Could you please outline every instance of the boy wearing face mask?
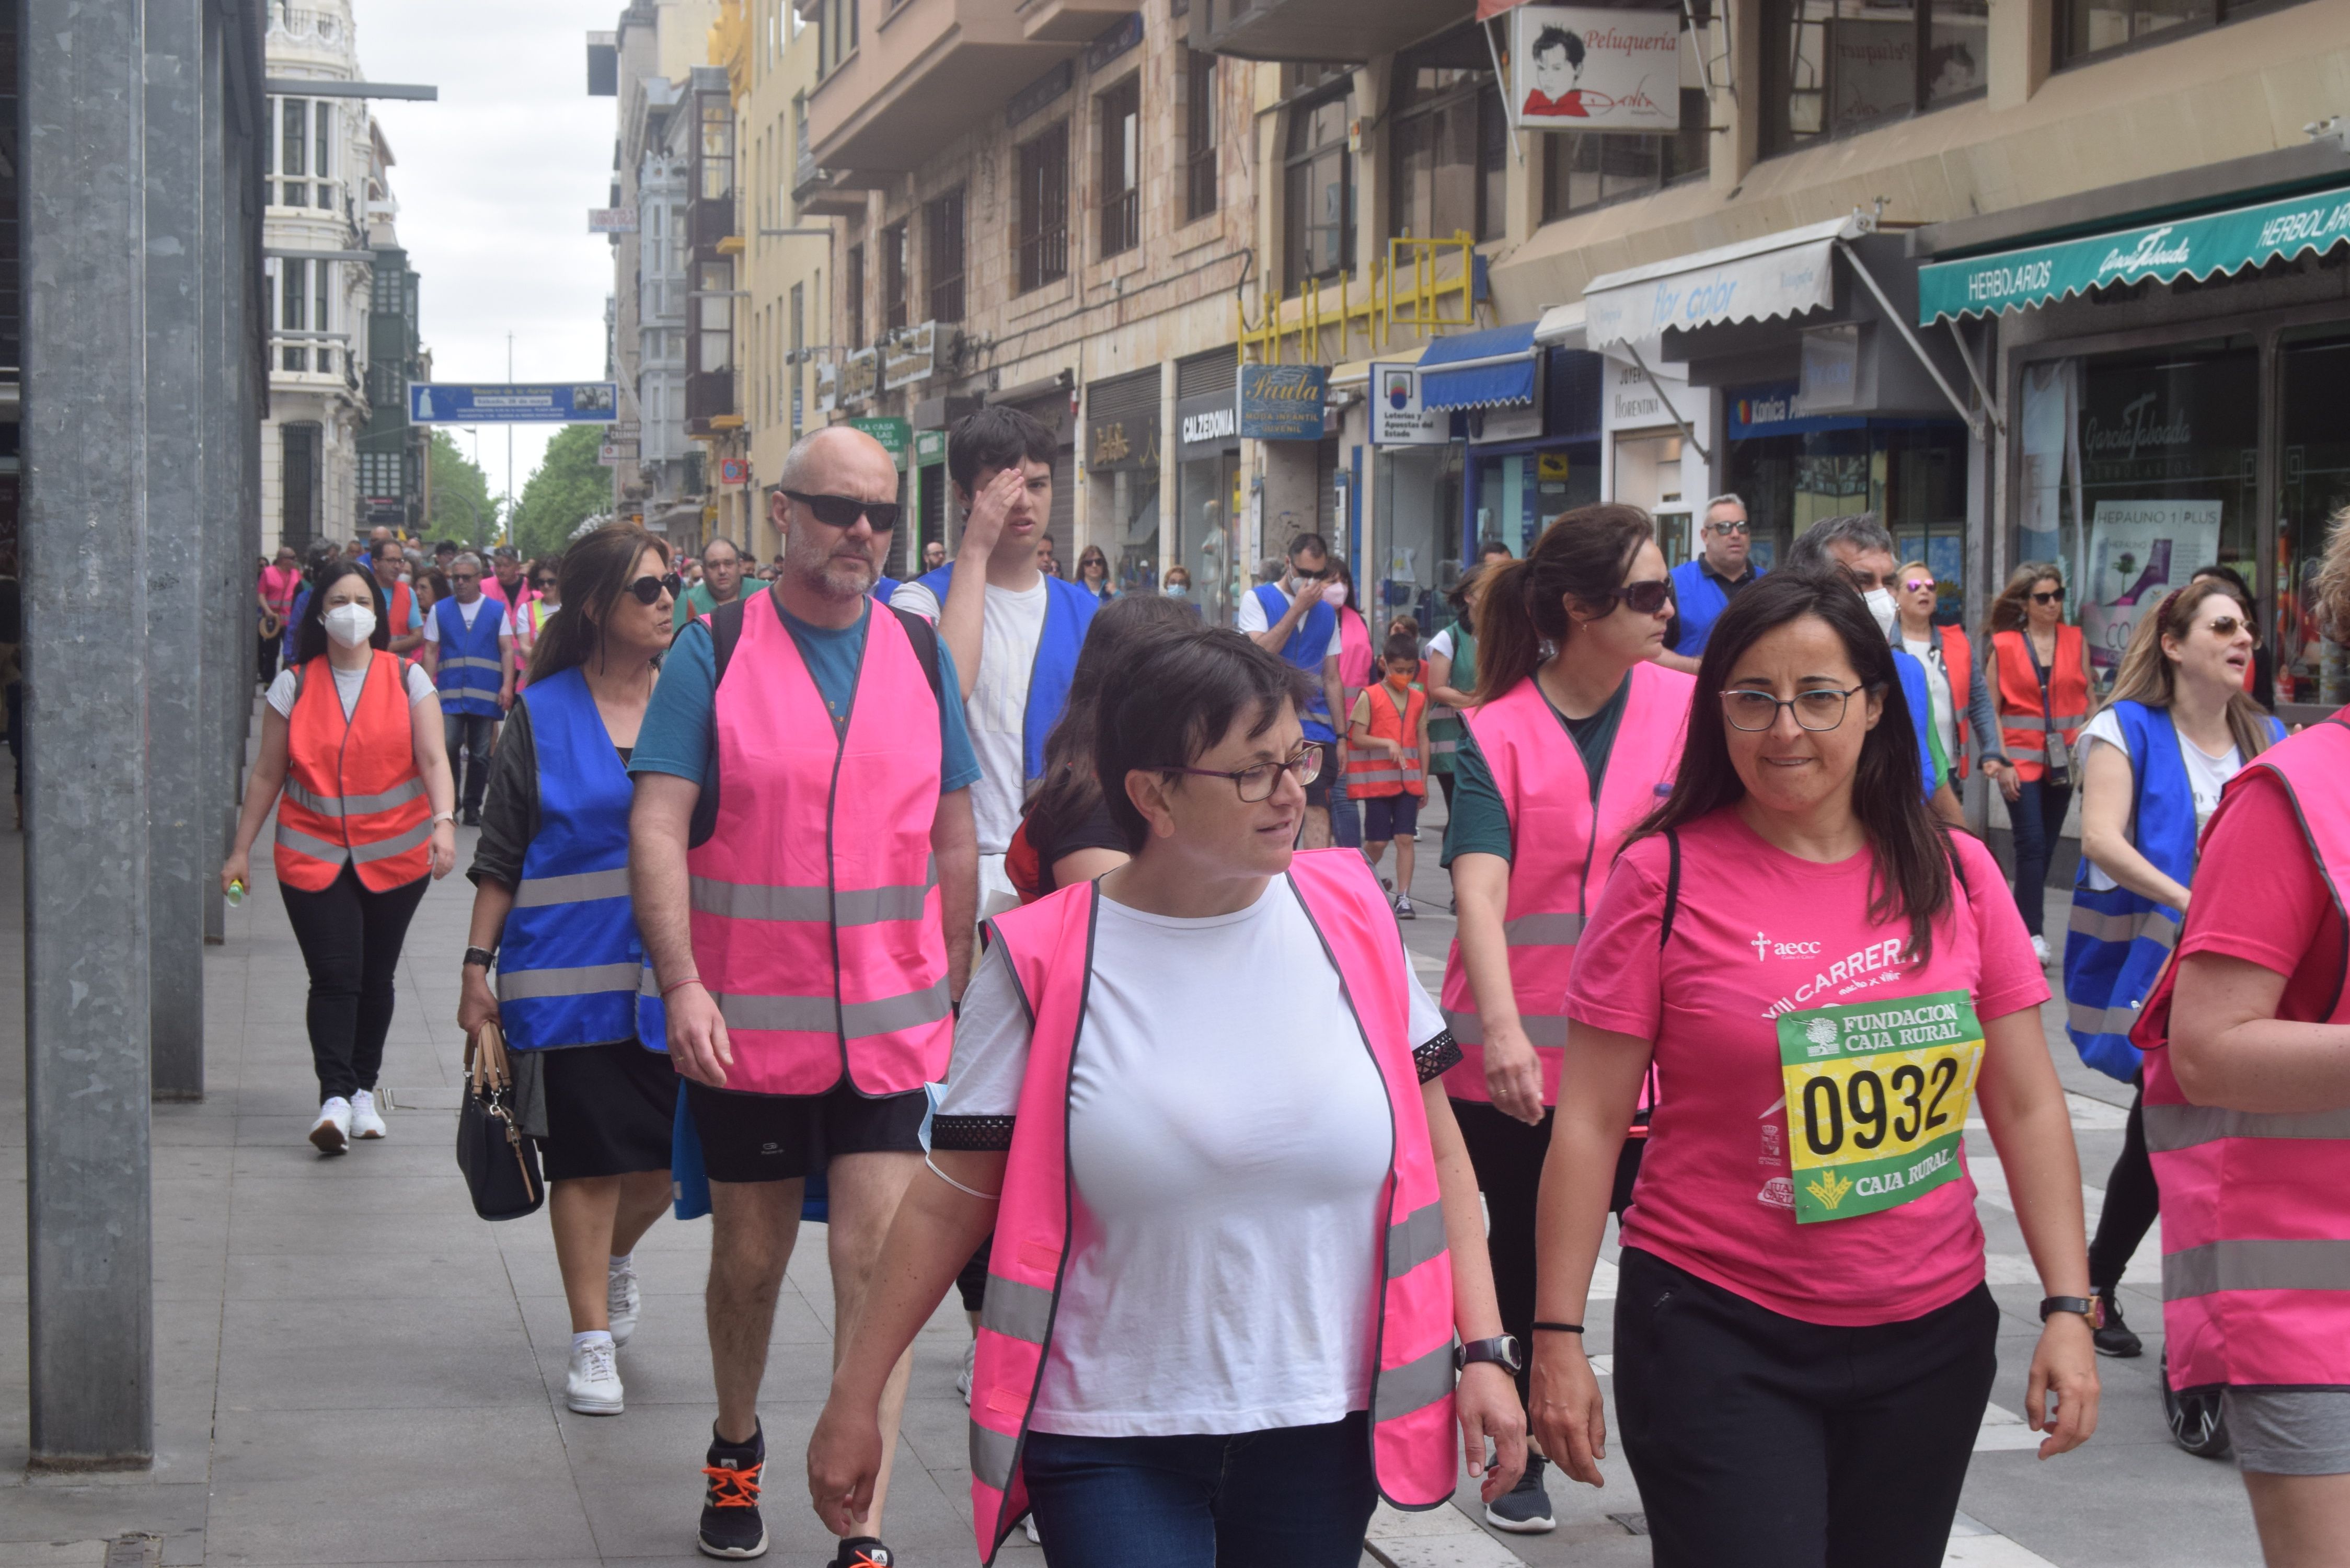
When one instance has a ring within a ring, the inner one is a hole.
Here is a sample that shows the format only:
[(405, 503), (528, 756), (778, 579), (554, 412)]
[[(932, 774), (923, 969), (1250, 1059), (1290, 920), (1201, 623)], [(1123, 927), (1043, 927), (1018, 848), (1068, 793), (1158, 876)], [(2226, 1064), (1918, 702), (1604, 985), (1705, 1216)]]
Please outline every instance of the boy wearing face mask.
[(1399, 920), (1417, 917), (1408, 896), (1416, 867), (1417, 812), (1426, 798), (1425, 764), (1430, 753), (1426, 694), (1416, 682), (1420, 659), (1416, 638), (1401, 631), (1388, 637), (1382, 649), (1382, 680), (1357, 696), (1350, 712), (1346, 785), (1349, 798), (1365, 803), (1364, 848), (1376, 871), (1390, 841), (1397, 852), (1394, 908)]

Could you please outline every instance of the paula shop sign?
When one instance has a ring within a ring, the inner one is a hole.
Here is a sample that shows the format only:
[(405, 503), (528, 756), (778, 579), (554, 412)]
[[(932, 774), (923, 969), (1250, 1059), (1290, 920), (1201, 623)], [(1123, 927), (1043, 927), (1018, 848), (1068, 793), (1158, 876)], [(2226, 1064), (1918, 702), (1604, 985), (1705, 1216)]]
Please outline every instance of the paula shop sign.
[(1318, 441), (1324, 436), (1324, 413), (1327, 389), (1328, 367), (1314, 365), (1240, 366), (1238, 401), (1239, 435), (1243, 439)]
[(1523, 130), (1669, 132), (1680, 125), (1681, 10), (1641, 11), (1527, 5), (1512, 11), (1510, 99), (1513, 123)]

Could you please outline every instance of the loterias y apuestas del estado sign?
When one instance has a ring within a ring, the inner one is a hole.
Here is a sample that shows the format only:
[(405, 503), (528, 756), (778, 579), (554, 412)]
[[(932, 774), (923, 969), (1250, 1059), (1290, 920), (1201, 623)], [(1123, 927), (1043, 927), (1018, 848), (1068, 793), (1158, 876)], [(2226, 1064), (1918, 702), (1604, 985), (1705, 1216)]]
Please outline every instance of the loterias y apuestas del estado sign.
[(1244, 439), (1319, 441), (1324, 435), (1324, 414), (1329, 370), (1326, 365), (1243, 365), (1239, 368), (1237, 412), (1240, 436)]

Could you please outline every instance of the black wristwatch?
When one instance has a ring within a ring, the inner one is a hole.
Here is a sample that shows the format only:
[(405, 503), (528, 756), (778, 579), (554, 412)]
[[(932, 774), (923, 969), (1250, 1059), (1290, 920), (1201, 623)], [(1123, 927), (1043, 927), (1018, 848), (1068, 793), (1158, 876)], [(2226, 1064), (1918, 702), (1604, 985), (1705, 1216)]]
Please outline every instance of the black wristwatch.
[(1454, 1355), (1456, 1373), (1475, 1363), (1495, 1363), (1514, 1377), (1523, 1368), (1524, 1363), (1520, 1343), (1513, 1335), (1504, 1335), (1462, 1344), (1456, 1348)]
[(2102, 1301), (2094, 1297), (2052, 1296), (2043, 1299), (2040, 1304), (2039, 1314), (2043, 1324), (2051, 1315), (2061, 1313), (2076, 1314), (2085, 1318), (2093, 1330), (2102, 1328), (2106, 1323)]
[(486, 970), (493, 965), (494, 955), (491, 950), (478, 947), (468, 947), (464, 951), (460, 967), (478, 966)]

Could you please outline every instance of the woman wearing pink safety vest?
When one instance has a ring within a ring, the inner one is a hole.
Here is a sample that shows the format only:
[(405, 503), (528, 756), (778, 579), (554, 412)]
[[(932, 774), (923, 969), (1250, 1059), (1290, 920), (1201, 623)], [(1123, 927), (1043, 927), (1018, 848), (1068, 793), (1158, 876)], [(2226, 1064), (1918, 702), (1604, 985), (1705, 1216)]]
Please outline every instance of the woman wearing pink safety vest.
[(907, 1192), (810, 1449), (809, 1484), (819, 1515), (843, 1532), (863, 1511), (883, 1453), (876, 1416), (888, 1375), (981, 1239), (994, 1231), (970, 1405), (974, 1528), (983, 1560), (1032, 1511), (1053, 1568), (1354, 1568), (1375, 1501), (1421, 1511), (1450, 1501), (1461, 1459), (1497, 1496), (1522, 1464), (1523, 1417), (1507, 1372), (1520, 1358), (1493, 1306), (1472, 1175), (1437, 1077), (1456, 1054), (1433, 1003), (1412, 974), (1392, 914), (1359, 855), (1292, 850), (1318, 755), (1302, 739), (1303, 680), (1284, 661), (1229, 629), (1198, 629), (1152, 644), (1100, 708), (1095, 764), (1135, 858), (996, 919), (958, 1021), (955, 1059), (933, 1127), (931, 1173)]
[[(1557, 1093), (1566, 984), (1579, 931), (1625, 836), (1671, 786), (1689, 711), (1692, 678), (1653, 663), (1673, 613), (1667, 570), (1646, 513), (1612, 504), (1576, 509), (1553, 522), (1523, 561), (1496, 560), (1478, 577), (1476, 699), (1452, 759), (1457, 781), (1444, 846), (1460, 924), (1442, 981), (1444, 1013), (1465, 1057), (1444, 1079), (1492, 1218), (1488, 1246), (1505, 1329), (1523, 1340), (1534, 1319), (1535, 1195)], [(1555, 1528), (1536, 1455), (1513, 1492), (1487, 1508), (1488, 1523), (1521, 1534)], [(1627, 1144), (1627, 1170), (1641, 1146)]]
[[(2230, 781), (2209, 826), (2173, 967), (2143, 1010), (2132, 1041), (2145, 1050), (2144, 1131), (2160, 1193), (2168, 1381), (2182, 1395), (2216, 1390), (2271, 1568), (2342, 1563), (2350, 1533), (2350, 987), (2345, 987), (2345, 903), (2350, 875), (2350, 713), (2340, 712), (2264, 752)], [(2350, 514), (2337, 514), (2310, 600), (2318, 627), (2337, 639), (2350, 635)]]

